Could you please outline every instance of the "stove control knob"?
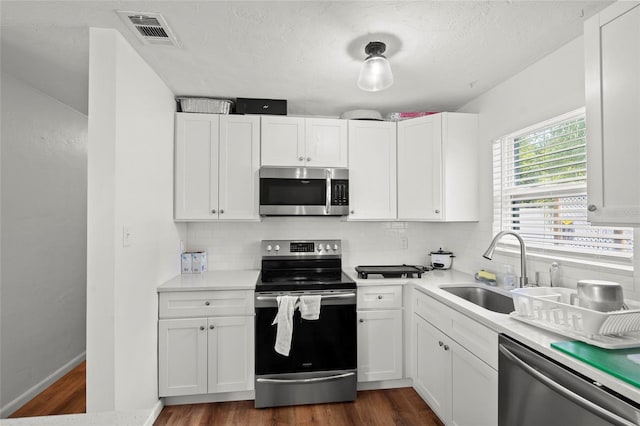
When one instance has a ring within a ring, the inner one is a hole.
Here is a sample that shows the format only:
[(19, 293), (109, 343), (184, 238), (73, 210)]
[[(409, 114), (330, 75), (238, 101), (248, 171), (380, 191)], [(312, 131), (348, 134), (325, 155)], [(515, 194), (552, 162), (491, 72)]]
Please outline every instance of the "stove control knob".
[(324, 249), (323, 248), (321, 244), (318, 244), (317, 251), (320, 252)]
[(275, 245), (275, 250), (277, 253), (280, 249), (280, 246), (279, 245)]
[(271, 245), (267, 245), (266, 247), (266, 251), (269, 252), (272, 250), (272, 246)]
[(339, 245), (335, 244), (333, 246), (333, 250), (336, 251), (337, 251), (339, 247), (337, 246)]
[(331, 246), (328, 244), (326, 244), (325, 249), (327, 251), (331, 250)]

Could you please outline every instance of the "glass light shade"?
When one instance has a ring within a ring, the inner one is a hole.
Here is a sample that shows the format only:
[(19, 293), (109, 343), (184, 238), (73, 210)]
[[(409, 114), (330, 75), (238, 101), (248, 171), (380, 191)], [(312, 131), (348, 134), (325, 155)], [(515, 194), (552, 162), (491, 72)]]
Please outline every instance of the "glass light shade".
[(392, 85), (393, 83), (393, 76), (389, 62), (385, 57), (380, 55), (381, 56), (371, 56), (366, 59), (361, 68), (357, 84), (360, 89), (373, 92), (382, 90)]

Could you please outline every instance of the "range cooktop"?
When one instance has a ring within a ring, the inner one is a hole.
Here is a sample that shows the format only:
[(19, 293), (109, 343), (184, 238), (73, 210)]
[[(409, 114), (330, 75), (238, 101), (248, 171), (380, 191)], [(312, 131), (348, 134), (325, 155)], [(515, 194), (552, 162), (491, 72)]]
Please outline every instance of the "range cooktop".
[(422, 274), (431, 269), (421, 265), (404, 265), (380, 265), (358, 266), (355, 269), (358, 274), (358, 278), (363, 279), (369, 278), (369, 275), (379, 275), (383, 278), (421, 278)]

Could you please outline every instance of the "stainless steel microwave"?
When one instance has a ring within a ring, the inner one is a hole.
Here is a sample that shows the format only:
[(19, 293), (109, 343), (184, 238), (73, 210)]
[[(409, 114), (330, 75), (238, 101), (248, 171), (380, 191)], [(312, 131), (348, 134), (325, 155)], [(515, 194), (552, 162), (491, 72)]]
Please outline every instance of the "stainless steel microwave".
[(260, 180), (260, 201), (259, 214), (265, 216), (296, 216), (300, 215), (317, 216), (334, 216), (349, 215), (349, 194), (348, 169), (340, 168), (307, 168), (285, 167), (262, 167), (259, 172)]

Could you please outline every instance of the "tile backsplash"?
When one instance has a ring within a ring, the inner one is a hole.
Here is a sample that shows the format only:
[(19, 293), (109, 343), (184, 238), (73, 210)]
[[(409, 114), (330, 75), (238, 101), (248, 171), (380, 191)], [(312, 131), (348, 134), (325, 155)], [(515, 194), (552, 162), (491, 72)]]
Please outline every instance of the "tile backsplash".
[(340, 239), (343, 243), (343, 265), (354, 266), (361, 264), (425, 264), (429, 262), (428, 252), (440, 248), (431, 243), (430, 233), (434, 227), (432, 224), (404, 222), (349, 222), (340, 218), (308, 217), (266, 217), (261, 222), (247, 223), (220, 222), (214, 223), (188, 223), (187, 250), (208, 250), (209, 269), (260, 269), (260, 241), (266, 239)]
[[(348, 266), (384, 264), (430, 264), (429, 253), (441, 247), (454, 253), (453, 268), (464, 272), (473, 273), (480, 269), (495, 271), (500, 278), (505, 264), (513, 265), (515, 273), (520, 276), (520, 263), (518, 255), (496, 253), (493, 261), (481, 258), (493, 236), (490, 226), (483, 222), (473, 223), (378, 222), (351, 222), (341, 218), (309, 217), (267, 217), (258, 222), (237, 222), (188, 223), (186, 249), (190, 251), (203, 250), (208, 251), (208, 266), (210, 270), (260, 269), (260, 241), (264, 239), (341, 239), (343, 243), (343, 266)], [(575, 288), (579, 279), (601, 279), (619, 282), (623, 285), (626, 298), (640, 300), (640, 285), (637, 272), (614, 272), (594, 266), (561, 263), (557, 276), (560, 286)], [(539, 259), (529, 255), (527, 262), (528, 274), (532, 282), (535, 278), (535, 272), (539, 272), (541, 286), (549, 284), (549, 267), (552, 260)], [(635, 256), (635, 269), (640, 271), (639, 256)], [(640, 237), (640, 230), (636, 229), (635, 234), (636, 242)]]

